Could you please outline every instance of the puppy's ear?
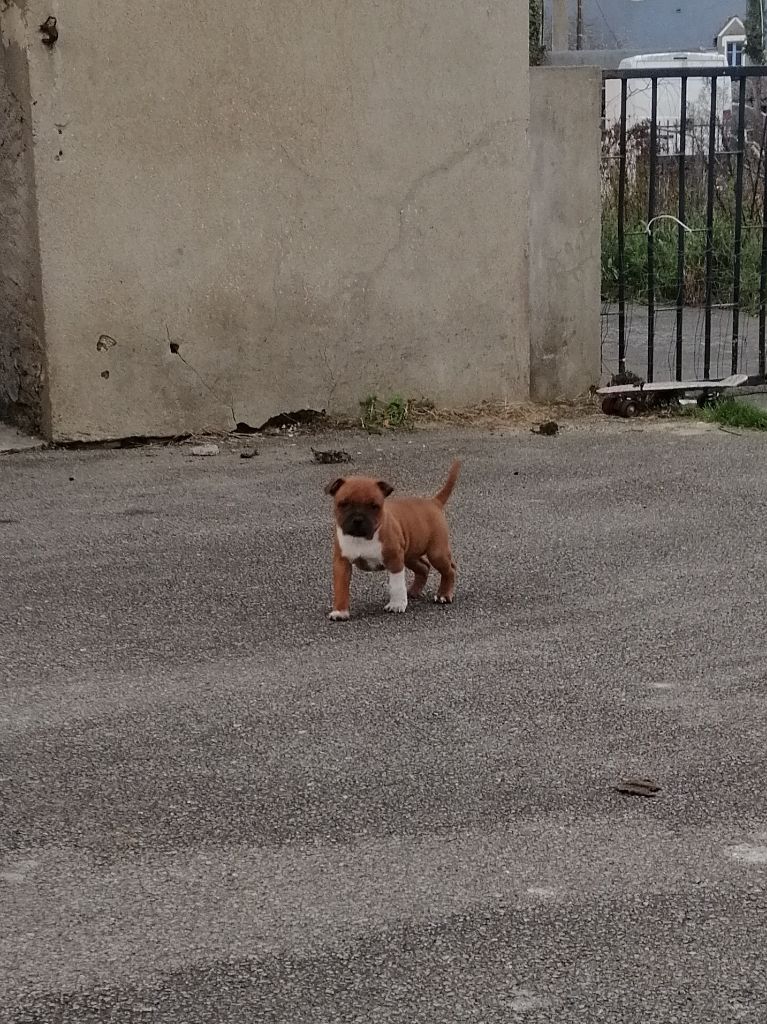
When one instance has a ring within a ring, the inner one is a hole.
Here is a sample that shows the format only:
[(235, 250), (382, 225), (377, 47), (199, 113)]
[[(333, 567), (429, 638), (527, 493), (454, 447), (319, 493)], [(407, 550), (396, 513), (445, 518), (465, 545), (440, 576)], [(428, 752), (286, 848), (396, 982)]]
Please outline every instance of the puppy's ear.
[(338, 478), (326, 485), (324, 491), (327, 495), (334, 496), (345, 482), (345, 478)]
[(394, 488), (384, 480), (377, 481), (377, 485), (385, 497), (387, 497), (393, 492)]

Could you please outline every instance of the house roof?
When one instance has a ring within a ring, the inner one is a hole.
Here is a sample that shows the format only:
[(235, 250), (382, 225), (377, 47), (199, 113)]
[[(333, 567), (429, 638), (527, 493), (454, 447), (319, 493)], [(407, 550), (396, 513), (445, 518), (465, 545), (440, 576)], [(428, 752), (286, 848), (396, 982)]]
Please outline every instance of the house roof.
[[(657, 52), (711, 50), (715, 39), (732, 18), (745, 16), (746, 0), (582, 0), (583, 18), (583, 49), (606, 49), (650, 53)], [(569, 0), (571, 37), (574, 46), (576, 0)]]
[(727, 35), (741, 35), (745, 33), (745, 27), (743, 22), (740, 17), (732, 16), (728, 21), (719, 31), (717, 35), (720, 37)]

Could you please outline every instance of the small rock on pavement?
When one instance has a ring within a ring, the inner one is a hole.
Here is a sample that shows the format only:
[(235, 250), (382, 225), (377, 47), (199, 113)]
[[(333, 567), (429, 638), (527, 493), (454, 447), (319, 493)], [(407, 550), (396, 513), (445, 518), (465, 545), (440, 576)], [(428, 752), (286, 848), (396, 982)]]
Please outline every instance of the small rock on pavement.
[(193, 456), (206, 457), (215, 456), (219, 454), (219, 447), (215, 444), (203, 444), (195, 446), (191, 449), (191, 453)]
[(651, 798), (656, 796), (660, 792), (661, 788), (654, 780), (647, 778), (630, 778), (621, 781), (613, 787), (618, 792), (625, 795)]

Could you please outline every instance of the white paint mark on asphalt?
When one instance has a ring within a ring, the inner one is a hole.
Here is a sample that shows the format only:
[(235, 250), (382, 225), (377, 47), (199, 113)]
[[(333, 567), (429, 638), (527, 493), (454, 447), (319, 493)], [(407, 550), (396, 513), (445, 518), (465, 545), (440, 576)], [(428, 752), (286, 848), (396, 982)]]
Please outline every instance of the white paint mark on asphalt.
[(10, 861), (5, 864), (0, 871), (0, 880), (10, 883), (22, 883), (28, 880), (29, 875), (34, 871), (38, 864), (38, 860), (31, 858), (25, 858), (14, 861)]
[(548, 1005), (548, 1000), (540, 996), (529, 990), (520, 988), (516, 992), (511, 1003), (511, 1008), (514, 1012), (523, 1013), (541, 1009)]
[(557, 897), (557, 893), (554, 888), (542, 886), (532, 886), (527, 889), (528, 894), (545, 899), (554, 899)]
[(741, 862), (753, 864), (767, 864), (767, 846), (744, 844), (739, 844), (728, 849), (728, 853), (730, 857)]

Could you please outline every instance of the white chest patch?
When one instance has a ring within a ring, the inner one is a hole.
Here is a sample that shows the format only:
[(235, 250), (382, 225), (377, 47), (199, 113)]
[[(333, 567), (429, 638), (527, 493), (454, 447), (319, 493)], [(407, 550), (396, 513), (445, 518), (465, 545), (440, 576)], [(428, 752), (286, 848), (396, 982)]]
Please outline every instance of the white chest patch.
[(342, 532), (340, 528), (337, 528), (337, 536), (342, 556), (359, 567), (372, 571), (382, 570), (384, 567), (382, 559), (382, 546), (377, 532), (371, 540), (348, 535)]

